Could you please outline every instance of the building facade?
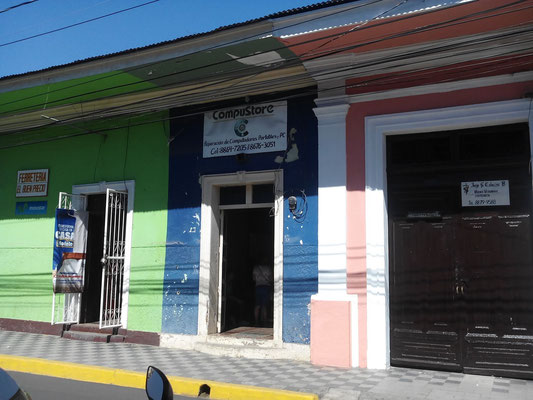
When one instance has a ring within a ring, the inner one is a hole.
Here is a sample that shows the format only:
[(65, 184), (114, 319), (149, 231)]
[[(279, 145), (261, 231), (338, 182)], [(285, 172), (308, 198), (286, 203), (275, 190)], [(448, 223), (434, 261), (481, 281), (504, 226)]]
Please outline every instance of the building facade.
[[(79, 300), (64, 294), (63, 310), (77, 306), (80, 325), (110, 316), (127, 340), (249, 356), (307, 359), (318, 365), (379, 368), (406, 366), (530, 378), (533, 371), (533, 327), (531, 223), (531, 132), (532, 54), (528, 46), (532, 21), (531, 1), (421, 1), (333, 1), (277, 14), (204, 34), (92, 60), (0, 80), (0, 138), (3, 214), (0, 224), (5, 239), (1, 253), (5, 300), (0, 309), (3, 329), (45, 330), (54, 300), (50, 270), (53, 253), (54, 211), (60, 191), (72, 195), (71, 207), (89, 210), (85, 289)], [(40, 197), (16, 197), (20, 172), (48, 170), (47, 194)], [(106, 255), (109, 205), (124, 211), (115, 218), (118, 255)], [(261, 263), (271, 272), (264, 285), (253, 270)], [(121, 272), (120, 278), (105, 278), (108, 264)], [(59, 323), (51, 329), (60, 334), (71, 325)], [(257, 286), (268, 286), (262, 301)], [(32, 214), (31, 208), (46, 207), (40, 214)]]

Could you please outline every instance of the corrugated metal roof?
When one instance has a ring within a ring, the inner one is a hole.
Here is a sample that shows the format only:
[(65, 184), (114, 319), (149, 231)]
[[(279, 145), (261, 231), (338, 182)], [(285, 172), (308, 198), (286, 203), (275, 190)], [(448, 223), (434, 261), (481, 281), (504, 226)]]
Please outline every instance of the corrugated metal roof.
[(333, 6), (353, 2), (361, 0), (329, 0), (323, 2), (278, 12), (246, 21), (223, 26), (210, 31), (189, 35), (144, 46), (87, 58), (38, 70), (30, 71), (19, 74), (14, 74), (0, 77), (0, 81), (6, 80), (43, 72), (67, 67), (83, 63), (131, 53), (160, 46), (193, 39), (199, 37), (206, 36), (214, 33), (244, 26), (271, 19), (279, 18)]

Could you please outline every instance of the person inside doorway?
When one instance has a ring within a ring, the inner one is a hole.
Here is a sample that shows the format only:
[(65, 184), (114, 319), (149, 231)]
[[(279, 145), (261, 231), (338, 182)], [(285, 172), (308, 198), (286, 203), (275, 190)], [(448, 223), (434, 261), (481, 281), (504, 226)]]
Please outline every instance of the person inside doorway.
[(255, 283), (255, 306), (254, 310), (255, 326), (261, 326), (265, 327), (269, 325), (268, 312), (272, 296), (273, 278), (273, 269), (265, 256), (258, 263), (254, 265), (253, 272), (253, 279)]

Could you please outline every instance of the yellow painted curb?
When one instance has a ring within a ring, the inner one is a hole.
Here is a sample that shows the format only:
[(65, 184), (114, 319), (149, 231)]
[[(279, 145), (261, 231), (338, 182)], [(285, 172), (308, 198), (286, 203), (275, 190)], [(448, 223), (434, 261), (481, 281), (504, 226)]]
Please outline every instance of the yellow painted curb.
[[(18, 356), (0, 355), (0, 367), (7, 370), (89, 382), (144, 389), (145, 385), (146, 374), (132, 371), (64, 362)], [(210, 398), (221, 400), (258, 400), (262, 399), (283, 400), (318, 400), (317, 394), (287, 391), (283, 390), (225, 383), (181, 377), (167, 376), (173, 388), (174, 394), (196, 397), (202, 385), (208, 385), (210, 389)]]

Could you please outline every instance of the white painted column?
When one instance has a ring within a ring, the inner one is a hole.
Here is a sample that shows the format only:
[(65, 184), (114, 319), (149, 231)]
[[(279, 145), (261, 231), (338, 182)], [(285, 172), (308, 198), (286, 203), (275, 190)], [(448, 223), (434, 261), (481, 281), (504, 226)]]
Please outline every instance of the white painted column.
[(318, 120), (318, 223), (318, 294), (311, 297), (314, 301), (345, 302), (350, 303), (349, 325), (350, 329), (350, 345), (346, 349), (350, 354), (350, 367), (357, 367), (359, 363), (358, 328), (358, 300), (357, 295), (347, 295), (347, 253), (346, 248), (347, 236), (346, 147), (346, 117), (350, 106), (345, 95), (334, 97), (315, 100), (317, 106), (314, 110)]
[(318, 257), (318, 288), (319, 294), (335, 294), (341, 296), (346, 295), (346, 140), (346, 117), (349, 107), (346, 96), (337, 96), (333, 98), (316, 100), (317, 106), (314, 111), (318, 119)]

